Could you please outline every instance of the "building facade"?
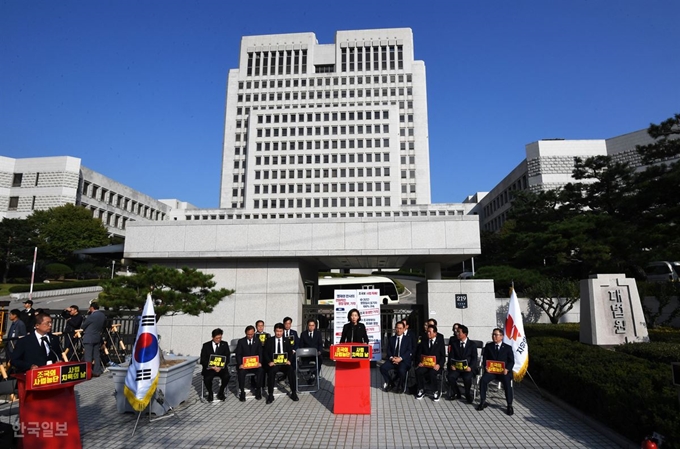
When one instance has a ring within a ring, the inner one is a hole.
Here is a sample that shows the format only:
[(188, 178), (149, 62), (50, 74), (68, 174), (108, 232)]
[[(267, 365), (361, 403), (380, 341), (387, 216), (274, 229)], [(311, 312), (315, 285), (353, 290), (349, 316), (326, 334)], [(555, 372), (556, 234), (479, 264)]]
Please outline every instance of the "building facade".
[(554, 139), (541, 140), (526, 145), (525, 150), (526, 158), (519, 164), (499, 183), (488, 192), (478, 192), (465, 200), (464, 204), (473, 205), (470, 212), (479, 216), (481, 230), (494, 232), (500, 230), (508, 215), (515, 192), (519, 190), (539, 191), (556, 189), (574, 181), (572, 176), (575, 156), (584, 159), (595, 156), (610, 156), (614, 162), (626, 162), (637, 169), (645, 169), (635, 146), (652, 144), (654, 141), (644, 129), (607, 139), (589, 140), (576, 140)]
[(125, 236), (128, 223), (134, 221), (163, 221), (169, 219), (169, 212), (174, 209), (167, 204), (170, 200), (159, 201), (83, 166), (80, 159), (68, 156), (54, 157), (22, 158), (17, 159), (0, 156), (0, 219), (9, 218), (26, 218), (35, 210), (43, 210), (68, 204), (80, 205), (89, 209), (94, 217), (100, 219), (112, 235)]
[(410, 28), (352, 31), (337, 31), (334, 44), (318, 44), (314, 33), (305, 33), (242, 37), (238, 68), (230, 70), (228, 78), (220, 202), (220, 208), (255, 214), (262, 218), (334, 218), (346, 213), (348, 217), (379, 216), (403, 206), (430, 203), (428, 129), (425, 64), (414, 59), (413, 37)]

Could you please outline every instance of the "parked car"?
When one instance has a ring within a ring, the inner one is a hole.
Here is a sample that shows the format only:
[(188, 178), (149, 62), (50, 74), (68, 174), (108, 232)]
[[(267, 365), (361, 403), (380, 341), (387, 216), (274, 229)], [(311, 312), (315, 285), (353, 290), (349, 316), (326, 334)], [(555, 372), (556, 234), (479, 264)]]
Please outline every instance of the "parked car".
[(680, 279), (680, 262), (676, 261), (656, 261), (648, 264), (645, 269), (647, 281), (656, 282), (678, 282)]

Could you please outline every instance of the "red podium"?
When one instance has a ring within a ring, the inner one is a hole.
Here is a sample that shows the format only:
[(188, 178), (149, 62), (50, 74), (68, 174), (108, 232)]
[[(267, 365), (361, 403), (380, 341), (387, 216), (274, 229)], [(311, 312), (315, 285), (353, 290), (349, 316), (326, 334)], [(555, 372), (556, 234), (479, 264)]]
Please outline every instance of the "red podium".
[(372, 350), (371, 345), (358, 343), (345, 343), (331, 346), (331, 359), (336, 361), (334, 405), (333, 414), (371, 414), (370, 390), (370, 363), (372, 356)]
[(21, 447), (28, 449), (49, 449), (54, 448), (73, 449), (82, 448), (74, 389), (75, 385), (91, 378), (91, 365), (85, 362), (61, 362), (30, 370), (22, 374), (16, 374), (20, 405), (20, 424), (19, 433), (23, 436), (19, 439)]

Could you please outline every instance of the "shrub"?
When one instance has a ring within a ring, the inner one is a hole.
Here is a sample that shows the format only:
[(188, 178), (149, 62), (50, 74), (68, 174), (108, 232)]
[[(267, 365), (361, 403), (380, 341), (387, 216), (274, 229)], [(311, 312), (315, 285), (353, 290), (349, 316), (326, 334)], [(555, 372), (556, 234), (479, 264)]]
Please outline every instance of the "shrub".
[(564, 338), (573, 341), (579, 341), (580, 323), (562, 323), (560, 324), (524, 324), (525, 332), (528, 337), (555, 337)]
[(59, 263), (52, 263), (45, 266), (45, 271), (48, 276), (53, 279), (58, 279), (73, 272), (73, 270), (67, 265)]
[(655, 430), (667, 437), (664, 447), (680, 448), (680, 411), (676, 391), (672, 384), (668, 366), (622, 353), (588, 345), (562, 338), (550, 337), (533, 337), (529, 334), (530, 360), (530, 371), (535, 380), (544, 388), (633, 441), (638, 441)]
[[(94, 286), (100, 285), (104, 281), (97, 280), (89, 280), (85, 281), (74, 281), (57, 283), (43, 284), (35, 284), (32, 291), (46, 291), (62, 289), (76, 288)], [(30, 291), (30, 284), (28, 285), (17, 285), (9, 288), (10, 293), (21, 293)]]
[(672, 362), (680, 362), (680, 344), (667, 342), (652, 342), (648, 343), (631, 343), (618, 346), (614, 349), (618, 352), (627, 354), (661, 364), (669, 364)]

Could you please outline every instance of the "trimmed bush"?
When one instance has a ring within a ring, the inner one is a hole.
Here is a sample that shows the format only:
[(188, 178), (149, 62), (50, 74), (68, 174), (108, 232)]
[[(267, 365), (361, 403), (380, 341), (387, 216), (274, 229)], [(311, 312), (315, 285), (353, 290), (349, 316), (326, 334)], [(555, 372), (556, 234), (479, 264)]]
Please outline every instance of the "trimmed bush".
[(680, 344), (667, 342), (651, 342), (647, 343), (632, 343), (616, 346), (615, 351), (627, 354), (661, 364), (669, 364), (672, 362), (680, 362)]
[(562, 324), (525, 324), (524, 326), (527, 337), (555, 337), (564, 338), (573, 341), (579, 341), (580, 323), (564, 323)]
[[(89, 280), (85, 281), (75, 281), (44, 284), (34, 284), (33, 289), (34, 292), (39, 291), (46, 291), (64, 289), (86, 287), (93, 286), (97, 286), (104, 282), (103, 280)], [(28, 285), (17, 285), (9, 288), (10, 293), (21, 293), (30, 291), (30, 284)]]
[(649, 361), (630, 355), (580, 343), (568, 339), (552, 337), (533, 337), (528, 330), (530, 353), (530, 373), (542, 387), (633, 441), (639, 441), (654, 430), (667, 437), (663, 448), (680, 448), (680, 408), (676, 391), (673, 385), (668, 365)]
[(58, 279), (63, 276), (66, 276), (74, 271), (67, 265), (59, 263), (52, 263), (45, 266), (45, 271), (48, 276), (53, 279)]

